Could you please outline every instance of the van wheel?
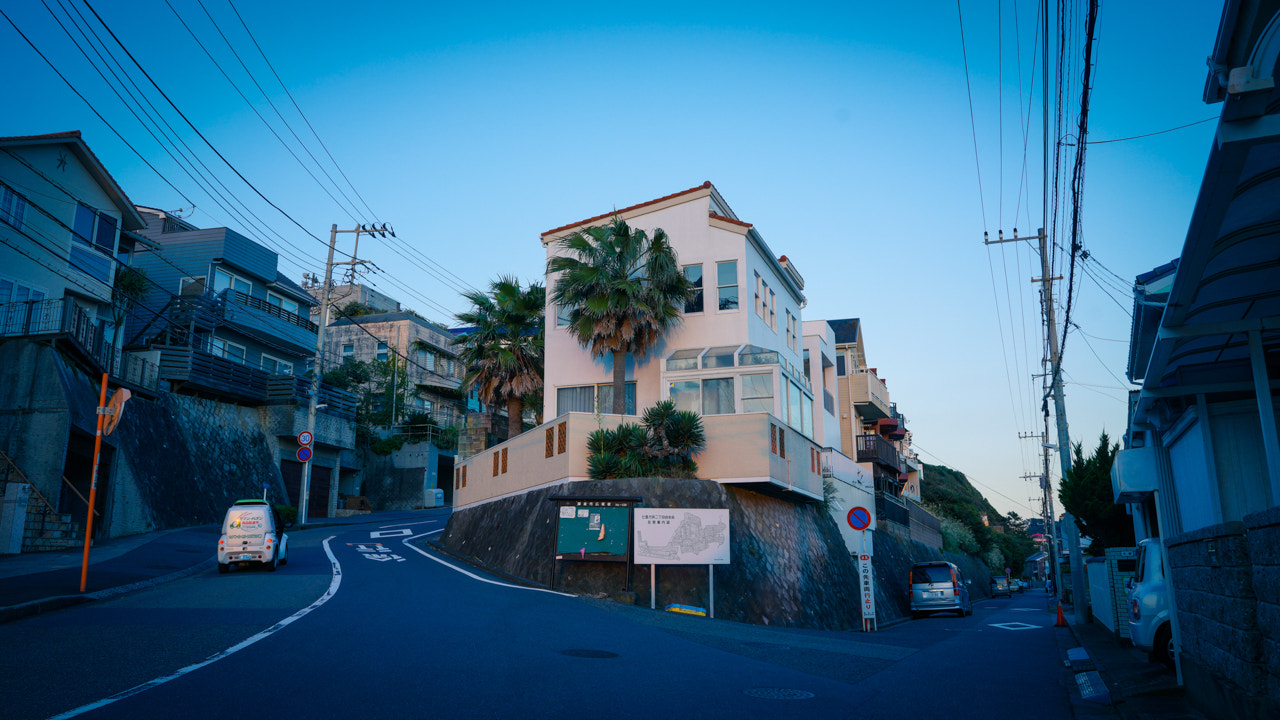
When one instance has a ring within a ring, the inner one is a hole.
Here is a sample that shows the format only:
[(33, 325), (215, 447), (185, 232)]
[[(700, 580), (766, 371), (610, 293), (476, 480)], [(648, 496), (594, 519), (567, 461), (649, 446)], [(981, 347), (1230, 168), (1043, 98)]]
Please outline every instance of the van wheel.
[(281, 565), (288, 565), (288, 552), (286, 544), (284, 554), (279, 563)]
[(224, 574), (228, 573), (230, 569), (230, 565), (225, 563), (218, 563), (218, 571), (220, 574)]
[(1166, 623), (1160, 627), (1157, 631), (1153, 642), (1152, 659), (1164, 665), (1170, 669), (1174, 669), (1175, 665), (1174, 658), (1174, 650), (1170, 625)]
[(279, 563), (279, 555), (274, 555), (271, 562), (267, 566), (268, 571), (273, 572), (277, 570)]

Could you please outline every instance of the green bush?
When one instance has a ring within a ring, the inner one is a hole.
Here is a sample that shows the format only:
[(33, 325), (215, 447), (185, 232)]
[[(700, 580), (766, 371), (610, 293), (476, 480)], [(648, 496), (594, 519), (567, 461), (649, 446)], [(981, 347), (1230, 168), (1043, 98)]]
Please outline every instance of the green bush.
[(693, 412), (676, 410), (673, 401), (667, 400), (658, 403), (644, 413), (641, 424), (625, 423), (612, 430), (600, 428), (588, 437), (588, 475), (594, 479), (652, 476), (684, 478), (696, 478), (697, 466), (692, 457), (706, 446), (705, 434), (700, 416)]
[(296, 507), (288, 505), (276, 505), (275, 508), (280, 514), (283, 522), (287, 524), (297, 522), (298, 511)]

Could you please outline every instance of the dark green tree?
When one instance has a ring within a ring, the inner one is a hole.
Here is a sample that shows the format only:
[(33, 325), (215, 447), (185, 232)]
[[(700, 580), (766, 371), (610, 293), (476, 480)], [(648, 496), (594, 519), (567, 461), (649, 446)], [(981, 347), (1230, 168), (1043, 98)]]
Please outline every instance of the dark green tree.
[(545, 290), (537, 281), (522, 289), (518, 279), (505, 276), (492, 282), (488, 293), (473, 291), (462, 295), (471, 305), (470, 309), (455, 316), (458, 321), (474, 327), (472, 331), (455, 339), (454, 344), (459, 347), (459, 356), (467, 370), (463, 388), (475, 387), (481, 402), (492, 405), (505, 405), (508, 412), (508, 439), (522, 433), (525, 399), (540, 394), (543, 379)]
[(657, 228), (651, 238), (645, 231), (632, 229), (616, 214), (610, 224), (578, 231), (560, 240), (557, 247), (564, 253), (548, 259), (547, 274), (557, 276), (551, 298), (558, 306), (570, 309), (568, 331), (596, 358), (611, 356), (613, 363), (612, 414), (625, 415), (625, 367), (627, 354), (644, 357), (655, 348), (666, 333), (681, 322), (684, 305), (692, 294), (692, 286), (681, 270), (676, 254), (663, 230)]
[(674, 402), (667, 400), (659, 402), (644, 412), (641, 424), (623, 423), (615, 429), (602, 429), (592, 432), (588, 439), (588, 475), (594, 479), (652, 476), (679, 478), (696, 478), (697, 466), (692, 457), (705, 448), (706, 440), (701, 418), (696, 412), (676, 410)]
[(1115, 504), (1111, 481), (1111, 471), (1118, 444), (1112, 444), (1105, 430), (1100, 437), (1098, 445), (1089, 456), (1085, 458), (1081, 442), (1074, 443), (1072, 467), (1061, 484), (1058, 495), (1064, 509), (1075, 517), (1076, 524), (1082, 534), (1092, 539), (1088, 553), (1099, 557), (1106, 548), (1132, 546), (1135, 542), (1132, 520), (1126, 513), (1123, 506)]

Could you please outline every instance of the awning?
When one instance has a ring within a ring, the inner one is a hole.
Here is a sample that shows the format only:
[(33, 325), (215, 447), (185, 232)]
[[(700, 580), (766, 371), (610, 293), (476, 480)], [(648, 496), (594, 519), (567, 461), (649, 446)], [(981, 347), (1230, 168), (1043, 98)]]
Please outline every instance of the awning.
[(1026, 558), (1025, 562), (1038, 562), (1043, 560), (1048, 557), (1047, 553), (1043, 552), (1038, 552)]

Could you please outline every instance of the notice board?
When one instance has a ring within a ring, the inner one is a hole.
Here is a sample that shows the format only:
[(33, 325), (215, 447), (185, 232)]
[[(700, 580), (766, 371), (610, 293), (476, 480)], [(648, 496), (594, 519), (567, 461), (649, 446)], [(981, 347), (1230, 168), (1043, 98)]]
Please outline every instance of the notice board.
[(556, 499), (558, 506), (557, 538), (555, 556), (559, 560), (580, 560), (626, 562), (628, 558), (631, 533), (631, 508), (635, 502), (627, 500)]

